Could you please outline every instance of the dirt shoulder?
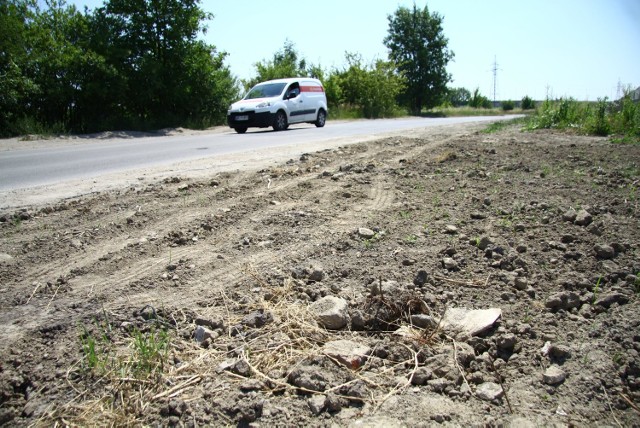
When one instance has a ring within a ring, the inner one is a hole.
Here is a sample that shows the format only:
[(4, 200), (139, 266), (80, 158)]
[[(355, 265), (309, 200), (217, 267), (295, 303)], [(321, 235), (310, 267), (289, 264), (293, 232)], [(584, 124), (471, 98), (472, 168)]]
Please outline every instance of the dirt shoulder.
[(352, 144), (342, 144), (266, 159), (261, 153), (237, 163), (143, 172), (80, 196), (56, 195), (45, 203), (25, 198), (20, 209), (4, 211), (0, 221), (0, 425), (87, 425), (418, 426), (439, 423), (458, 425), (638, 425), (640, 421), (640, 215), (637, 190), (640, 177), (640, 146), (614, 146), (605, 139), (545, 132), (523, 133), (514, 127), (493, 135), (479, 132), (484, 124), (433, 128)]

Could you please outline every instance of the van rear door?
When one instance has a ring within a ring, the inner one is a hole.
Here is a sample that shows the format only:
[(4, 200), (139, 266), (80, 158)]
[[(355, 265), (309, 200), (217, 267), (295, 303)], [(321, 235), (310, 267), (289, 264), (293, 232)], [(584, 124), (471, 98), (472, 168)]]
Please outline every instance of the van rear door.
[(312, 122), (317, 119), (317, 112), (321, 105), (321, 99), (325, 97), (323, 87), (315, 81), (301, 81), (300, 86), (301, 92), (305, 98), (304, 105), (305, 103), (305, 121)]

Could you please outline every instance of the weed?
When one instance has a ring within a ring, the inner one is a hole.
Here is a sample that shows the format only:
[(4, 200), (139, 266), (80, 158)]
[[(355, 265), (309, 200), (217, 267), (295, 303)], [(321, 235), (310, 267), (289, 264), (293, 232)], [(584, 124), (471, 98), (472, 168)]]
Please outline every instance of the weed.
[(138, 374), (149, 375), (154, 373), (163, 371), (169, 346), (169, 335), (164, 329), (157, 332), (153, 330), (146, 334), (136, 330), (133, 335), (133, 340), (131, 345), (133, 349), (132, 360), (129, 362), (134, 372)]
[(410, 219), (412, 215), (413, 214), (409, 211), (400, 211), (399, 214), (400, 218), (403, 219)]
[(95, 338), (84, 328), (83, 328), (83, 332), (80, 336), (82, 346), (82, 350), (84, 357), (82, 362), (84, 367), (90, 369), (96, 369), (101, 361), (99, 354), (98, 356), (97, 342)]
[(513, 227), (513, 222), (510, 217), (502, 217), (498, 222), (498, 226), (499, 226), (505, 229), (509, 229)]
[(377, 242), (381, 237), (381, 235), (377, 232), (376, 232), (373, 237), (366, 239), (363, 242), (364, 247), (368, 249), (372, 248), (376, 241)]
[(598, 279), (594, 288), (593, 294), (592, 305), (595, 304), (598, 294), (600, 290), (600, 286), (602, 278), (602, 276), (601, 275)]
[(621, 352), (617, 352), (612, 356), (612, 360), (614, 364), (618, 366), (622, 366), (623, 365), (625, 361), (624, 354)]
[(417, 236), (412, 234), (411, 235), (407, 235), (405, 238), (405, 242), (409, 244), (415, 244), (417, 241)]

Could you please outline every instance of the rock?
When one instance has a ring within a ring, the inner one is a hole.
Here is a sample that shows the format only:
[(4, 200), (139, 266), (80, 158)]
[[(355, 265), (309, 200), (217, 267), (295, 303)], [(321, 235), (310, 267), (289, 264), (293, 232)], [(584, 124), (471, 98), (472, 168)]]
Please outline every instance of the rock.
[(504, 394), (501, 386), (493, 382), (486, 382), (479, 385), (476, 390), (476, 396), (481, 399), (487, 401), (492, 401), (500, 399)]
[(325, 343), (323, 349), (323, 353), (336, 360), (350, 369), (355, 370), (361, 367), (365, 362), (367, 358), (371, 353), (371, 348), (365, 345), (349, 340), (338, 340)]
[(299, 366), (292, 370), (287, 377), (288, 383), (298, 387), (313, 391), (325, 391), (328, 385), (328, 381), (323, 373), (324, 369), (320, 367), (304, 366)]
[(452, 225), (446, 225), (445, 228), (444, 233), (447, 234), (456, 234), (458, 233), (458, 229), (456, 226)]
[(615, 252), (614, 248), (608, 245), (600, 244), (596, 244), (593, 248), (597, 258), (602, 259), (611, 259), (615, 257)]
[(565, 345), (552, 344), (548, 347), (547, 354), (551, 360), (559, 362), (563, 362), (567, 359), (571, 357), (572, 353), (570, 348)]
[(410, 316), (411, 324), (419, 328), (424, 328), (422, 329), (431, 328), (435, 328), (437, 325), (437, 321), (430, 316), (425, 314), (416, 314)]
[(482, 237), (476, 244), (479, 249), (485, 251), (489, 246), (494, 244), (494, 242), (491, 238), (484, 236), (486, 237)]
[(548, 385), (556, 385), (562, 383), (566, 378), (565, 372), (556, 365), (552, 365), (543, 373), (543, 382)]
[(223, 329), (224, 327), (224, 321), (221, 317), (219, 318), (210, 318), (196, 317), (194, 321), (194, 323), (198, 326), (209, 327), (207, 328), (214, 329)]
[(432, 379), (433, 373), (429, 368), (425, 367), (418, 367), (414, 373), (411, 379), (411, 383), (414, 385), (425, 385), (428, 381)]
[(475, 359), (475, 353), (474, 349), (470, 344), (463, 342), (459, 342), (455, 344), (456, 348), (457, 362), (463, 367), (468, 367)]
[(230, 371), (236, 374), (244, 377), (248, 377), (250, 376), (252, 372), (251, 368), (248, 363), (248, 362), (243, 359), (238, 359), (240, 360), (235, 361), (229, 368)]
[(212, 340), (218, 337), (218, 333), (205, 327), (201, 326), (197, 326), (194, 333), (194, 337), (197, 343), (202, 343), (208, 339)]
[(366, 239), (371, 239), (375, 237), (376, 233), (372, 230), (367, 228), (362, 227), (358, 229), (358, 235), (363, 238)]
[(545, 302), (545, 306), (550, 310), (555, 312), (562, 309), (565, 310), (569, 310), (573, 308), (577, 308), (581, 306), (580, 296), (573, 292), (562, 292), (560, 293), (556, 293), (548, 297)]
[(441, 325), (445, 331), (450, 331), (471, 336), (479, 335), (492, 327), (501, 316), (502, 312), (500, 308), (494, 308), (482, 310), (471, 310), (463, 308), (449, 308), (445, 313)]
[(273, 321), (273, 315), (269, 312), (265, 312), (261, 308), (261, 310), (251, 313), (242, 318), (241, 324), (248, 327), (255, 328), (263, 327), (265, 325)]
[(442, 261), (443, 267), (448, 270), (457, 270), (458, 268), (458, 264), (454, 259), (449, 257), (445, 257)]
[(592, 221), (592, 216), (590, 213), (583, 209), (581, 209), (581, 210), (577, 212), (576, 217), (574, 221), (575, 224), (582, 226), (588, 226)]
[(349, 320), (348, 315), (348, 304), (346, 300), (333, 296), (327, 296), (315, 302), (310, 307), (311, 311), (316, 315), (320, 324), (328, 329), (337, 330), (346, 326)]
[(420, 270), (417, 274), (413, 281), (414, 285), (415, 285), (419, 287), (423, 286), (427, 281), (428, 279), (428, 273), (424, 270)]
[(437, 379), (432, 379), (427, 381), (427, 384), (433, 392), (440, 393), (444, 392), (444, 391), (451, 383), (451, 382), (444, 378), (435, 378)]
[(310, 397), (307, 402), (311, 411), (315, 415), (319, 415), (326, 407), (326, 396), (318, 394), (315, 394)]
[(564, 221), (573, 222), (576, 220), (577, 216), (577, 212), (572, 208), (569, 209), (569, 210), (564, 213), (562, 217)]
[(496, 341), (496, 345), (500, 350), (508, 352), (512, 352), (517, 343), (517, 337), (513, 333), (509, 333), (498, 337)]
[(629, 302), (629, 297), (625, 295), (620, 293), (614, 292), (615, 293), (610, 293), (600, 296), (594, 303), (595, 306), (600, 306), (608, 309), (612, 305), (615, 303), (621, 305), (625, 304)]
[(323, 280), (324, 276), (324, 272), (321, 268), (317, 267), (312, 267), (309, 274), (308, 279), (310, 281), (319, 282)]
[(516, 277), (514, 280), (514, 287), (518, 290), (523, 291), (527, 289), (529, 285), (528, 282), (527, 278), (523, 277)]

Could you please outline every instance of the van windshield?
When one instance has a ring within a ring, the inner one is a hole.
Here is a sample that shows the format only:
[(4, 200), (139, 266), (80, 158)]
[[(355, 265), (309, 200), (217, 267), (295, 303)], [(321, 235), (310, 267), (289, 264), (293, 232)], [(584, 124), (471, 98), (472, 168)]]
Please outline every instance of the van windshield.
[(244, 99), (248, 99), (265, 98), (279, 96), (282, 92), (286, 83), (270, 83), (268, 84), (260, 84), (252, 88), (248, 94), (246, 95)]

